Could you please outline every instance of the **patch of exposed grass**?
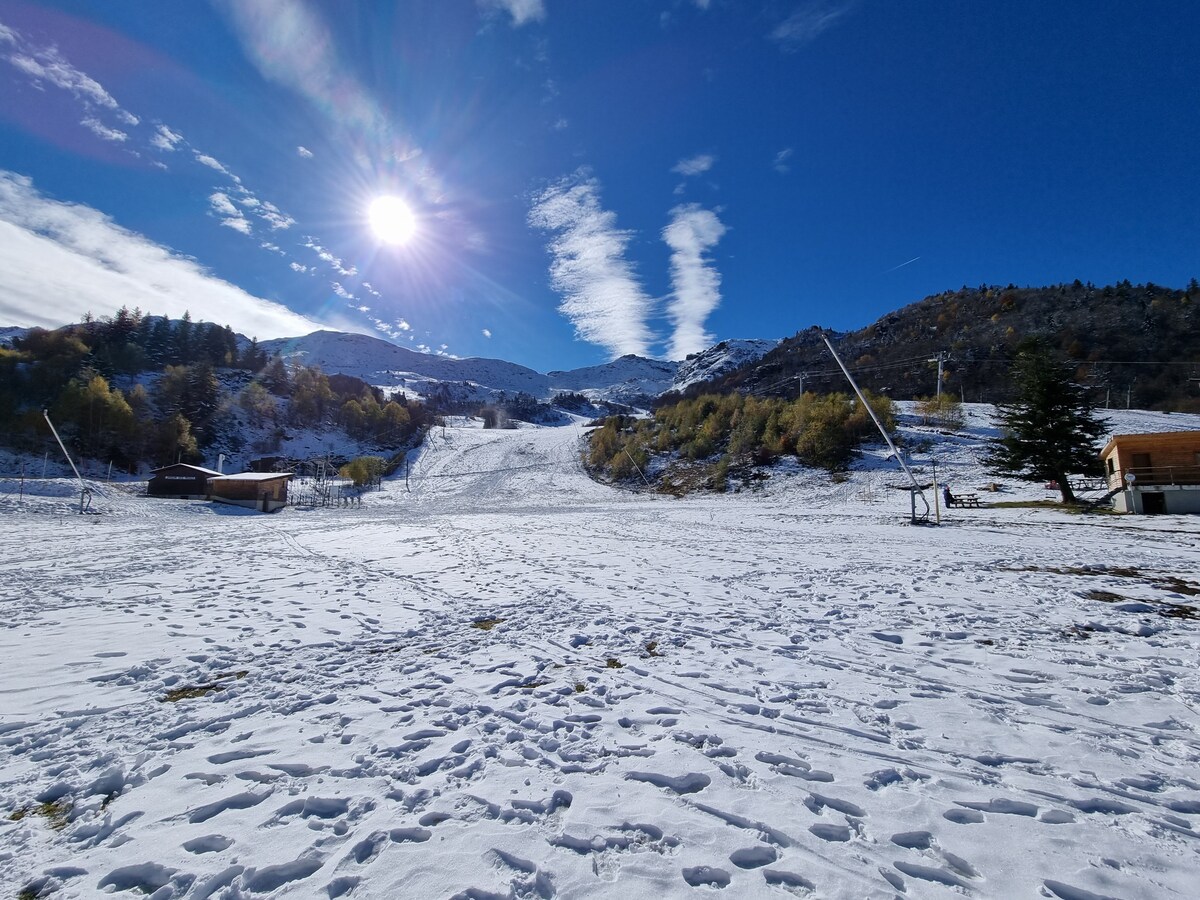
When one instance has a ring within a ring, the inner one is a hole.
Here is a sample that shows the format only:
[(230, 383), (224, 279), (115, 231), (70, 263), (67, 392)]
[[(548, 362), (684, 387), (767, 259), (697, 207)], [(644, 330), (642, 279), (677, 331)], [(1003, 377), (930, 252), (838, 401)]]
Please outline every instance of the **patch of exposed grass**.
[(497, 625), (506, 621), (505, 619), (496, 617), (488, 617), (475, 620), (471, 622), (470, 627), (485, 631), (490, 631)]
[(659, 645), (657, 641), (649, 641), (644, 647), (646, 657), (658, 657), (663, 655), (658, 650)]
[(1088, 599), (1106, 603), (1110, 603), (1123, 602), (1129, 599), (1117, 593), (1103, 590), (1088, 590), (1084, 596)]
[[(1103, 576), (1140, 581), (1156, 589), (1188, 596), (1200, 596), (1200, 585), (1173, 575), (1159, 575), (1145, 572), (1135, 567), (1100, 566), (1090, 567), (1051, 567), (1029, 566), (1015, 569), (1011, 571), (1047, 572), (1052, 574), (1089, 577)], [(1170, 618), (1192, 620), (1200, 617), (1200, 612), (1194, 607), (1183, 604), (1148, 601), (1156, 604), (1159, 615)], [(1110, 591), (1100, 590), (1090, 590), (1084, 594), (1085, 598), (1105, 602), (1120, 602), (1133, 599)]]
[(518, 685), (518, 688), (522, 690), (530, 690), (546, 686), (551, 683), (548, 681), (532, 681)]
[(30, 807), (21, 807), (9, 814), (8, 819), (12, 821), (21, 821), (29, 815), (38, 815), (46, 819), (49, 826), (55, 830), (61, 830), (69, 824), (69, 817), (73, 807), (67, 799), (59, 799), (51, 801), (46, 801)]
[(586, 686), (582, 682), (578, 682), (574, 684), (574, 689), (576, 693), (582, 693), (586, 691)]
[(214, 683), (190, 686), (172, 689), (160, 698), (160, 702), (175, 702), (202, 697), (212, 693), (220, 692), (225, 689), (222, 685)]
[(623, 668), (623, 664), (617, 659), (611, 657), (606, 659), (606, 663), (605, 664), (606, 668), (615, 669)]
[(1065, 504), (1058, 500), (1031, 500), (1017, 501), (999, 501), (988, 503), (982, 503), (980, 508), (1006, 509), (1050, 509), (1075, 514), (1123, 515), (1108, 507), (1093, 507), (1084, 503), (1070, 504)]

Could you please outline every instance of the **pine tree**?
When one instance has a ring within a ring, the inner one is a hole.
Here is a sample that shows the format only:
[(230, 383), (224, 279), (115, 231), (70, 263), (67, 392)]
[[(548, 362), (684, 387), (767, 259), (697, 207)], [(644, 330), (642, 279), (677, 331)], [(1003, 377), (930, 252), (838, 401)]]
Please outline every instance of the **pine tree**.
[(1018, 396), (1014, 401), (998, 405), (997, 419), (1002, 435), (991, 442), (985, 463), (997, 471), (1030, 481), (1052, 480), (1057, 483), (1064, 503), (1074, 503), (1075, 498), (1068, 479), (1069, 474), (1098, 474), (1100, 466), (1096, 443), (1106, 432), (1106, 425), (1097, 419), (1084, 387), (1073, 380), (1071, 371), (1040, 342), (1028, 341), (1021, 345), (1013, 364), (1012, 379)]

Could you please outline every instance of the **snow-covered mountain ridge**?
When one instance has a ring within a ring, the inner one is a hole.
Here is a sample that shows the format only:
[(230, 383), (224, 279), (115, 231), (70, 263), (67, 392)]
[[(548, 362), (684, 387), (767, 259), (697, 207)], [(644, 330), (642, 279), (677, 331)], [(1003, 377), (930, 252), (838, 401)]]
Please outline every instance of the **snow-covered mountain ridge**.
[(622, 402), (684, 388), (762, 356), (779, 342), (764, 340), (724, 341), (682, 362), (656, 360), (630, 355), (599, 365), (544, 374), (505, 360), (482, 358), (463, 359), (416, 352), (371, 336), (320, 330), (306, 336), (265, 341), (261, 345), (266, 352), (281, 355), (290, 362), (321, 367), (324, 372), (351, 375), (385, 389), (398, 390), (425, 398), (443, 385), (467, 386), (480, 400), (503, 391), (508, 394), (527, 393), (539, 399), (548, 399), (559, 392), (579, 392), (595, 398)]

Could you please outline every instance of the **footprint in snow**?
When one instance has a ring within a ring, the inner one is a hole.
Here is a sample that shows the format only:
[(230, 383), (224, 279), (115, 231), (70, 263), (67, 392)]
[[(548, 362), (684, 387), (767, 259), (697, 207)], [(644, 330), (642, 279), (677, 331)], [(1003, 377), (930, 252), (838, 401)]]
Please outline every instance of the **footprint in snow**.
[(720, 888), (724, 888), (729, 885), (731, 878), (729, 873), (722, 869), (704, 865), (682, 869), (682, 875), (685, 881), (692, 887), (710, 886)]
[(775, 862), (778, 858), (779, 854), (777, 849), (771, 846), (761, 845), (735, 850), (729, 858), (732, 863), (742, 869), (754, 869)]
[(655, 786), (665, 788), (679, 795), (696, 793), (711, 785), (711, 778), (703, 773), (687, 773), (683, 775), (674, 777), (656, 773), (632, 771), (626, 774), (625, 779), (633, 781), (645, 782)]

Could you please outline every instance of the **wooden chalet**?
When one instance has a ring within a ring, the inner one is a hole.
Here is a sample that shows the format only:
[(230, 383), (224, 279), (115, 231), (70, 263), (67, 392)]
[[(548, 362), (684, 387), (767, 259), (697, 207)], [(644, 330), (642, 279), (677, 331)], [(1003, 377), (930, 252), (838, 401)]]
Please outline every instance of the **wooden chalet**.
[(245, 472), (231, 475), (217, 475), (208, 479), (208, 498), (213, 501), (241, 506), (266, 512), (276, 511), (286, 505), (288, 484), (292, 473), (267, 473)]
[(1200, 513), (1200, 431), (1181, 431), (1151, 434), (1116, 435), (1110, 439), (1101, 452), (1109, 491), (1121, 491), (1114, 496), (1114, 508), (1122, 512), (1142, 514), (1183, 513)]
[(189, 464), (178, 463), (156, 469), (151, 471), (147, 487), (147, 496), (180, 499), (205, 499), (208, 495), (208, 479), (222, 474), (213, 470)]

